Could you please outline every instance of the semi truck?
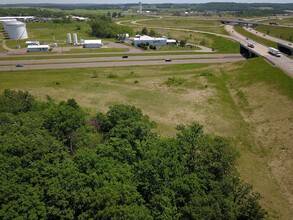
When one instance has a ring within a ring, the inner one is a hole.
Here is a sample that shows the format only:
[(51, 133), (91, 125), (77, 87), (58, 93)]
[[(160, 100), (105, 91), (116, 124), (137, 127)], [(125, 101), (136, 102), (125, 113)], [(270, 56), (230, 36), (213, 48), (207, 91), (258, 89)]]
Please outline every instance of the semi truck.
[(280, 51), (272, 47), (269, 47), (268, 53), (269, 53), (277, 57), (281, 57), (281, 55)]

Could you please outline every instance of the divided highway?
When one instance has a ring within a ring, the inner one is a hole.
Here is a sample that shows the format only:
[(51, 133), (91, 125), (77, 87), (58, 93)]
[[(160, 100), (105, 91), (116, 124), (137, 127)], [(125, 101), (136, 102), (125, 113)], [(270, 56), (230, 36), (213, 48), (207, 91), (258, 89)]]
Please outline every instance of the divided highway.
[[(29, 70), (52, 69), (66, 69), (79, 68), (102, 67), (125, 66), (138, 66), (157, 65), (161, 65), (184, 64), (207, 63), (219, 63), (236, 62), (244, 60), (243, 56), (236, 55), (234, 56), (228, 56), (220, 58), (213, 57), (202, 59), (203, 58), (179, 59), (171, 60), (171, 62), (166, 62), (165, 59), (155, 60), (144, 60), (146, 57), (140, 57), (144, 59), (136, 60), (122, 61), (120, 58), (120, 61), (114, 61), (88, 62), (82, 63), (78, 62), (70, 63), (50, 63), (44, 64), (24, 65), (23, 67), (7, 66), (0, 66), (0, 71), (19, 70)], [(149, 57), (153, 59), (155, 57)], [(51, 60), (46, 60), (49, 61)]]
[(225, 27), (232, 37), (240, 43), (247, 46), (248, 42), (253, 42), (255, 47), (254, 48), (250, 48), (250, 50), (258, 54), (259, 54), (269, 61), (274, 65), (275, 65), (286, 72), (292, 77), (293, 77), (293, 59), (291, 59), (285, 55), (283, 53), (281, 57), (276, 57), (268, 53), (268, 47), (256, 42), (249, 39), (248, 41), (244, 36), (240, 34), (235, 31), (233, 26), (229, 25), (226, 25)]

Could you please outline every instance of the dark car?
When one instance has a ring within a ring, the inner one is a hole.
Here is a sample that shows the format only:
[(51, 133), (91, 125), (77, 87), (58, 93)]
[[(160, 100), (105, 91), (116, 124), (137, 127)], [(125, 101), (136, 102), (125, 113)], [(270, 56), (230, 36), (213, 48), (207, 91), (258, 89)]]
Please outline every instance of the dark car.
[(121, 57), (123, 58), (128, 58), (128, 56), (126, 55), (124, 56)]
[(172, 62), (172, 60), (168, 58), (164, 60), (166, 61), (164, 62)]
[(16, 67), (25, 67), (21, 64), (16, 64)]
[(247, 46), (251, 48), (254, 48), (254, 44), (252, 43), (248, 43)]

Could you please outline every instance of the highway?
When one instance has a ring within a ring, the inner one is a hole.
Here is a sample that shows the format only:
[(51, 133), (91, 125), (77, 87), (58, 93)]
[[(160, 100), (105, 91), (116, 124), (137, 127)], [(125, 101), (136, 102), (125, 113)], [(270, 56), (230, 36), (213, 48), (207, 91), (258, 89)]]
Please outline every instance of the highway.
[(247, 40), (244, 36), (240, 34), (235, 31), (233, 26), (229, 25), (226, 25), (225, 27), (232, 37), (240, 43), (247, 46), (248, 42), (253, 42), (255, 47), (250, 49), (256, 53), (262, 56), (269, 61), (274, 65), (275, 65), (286, 72), (287, 73), (292, 77), (293, 77), (293, 59), (288, 58), (286, 55), (282, 54), (282, 56), (280, 57), (276, 57), (268, 53), (268, 47), (259, 43), (256, 42), (249, 39)]
[[(214, 33), (210, 32), (193, 30), (177, 28), (167, 28), (169, 27), (160, 28), (161, 29), (184, 31), (193, 32), (203, 33), (210, 34), (230, 39), (231, 40), (238, 42), (244, 45), (248, 45), (248, 42), (253, 42), (255, 46), (255, 48), (251, 48), (251, 51), (253, 51), (266, 59), (272, 64), (278, 67), (284, 71), (293, 78), (293, 59), (288, 58), (284, 53), (281, 57), (276, 57), (269, 54), (268, 53), (268, 47), (266, 46), (251, 40), (246, 40), (246, 37), (245, 37), (238, 33), (234, 30), (233, 26), (229, 25), (225, 25), (225, 29), (229, 32), (230, 36), (221, 34)], [(149, 20), (147, 19), (141, 19), (143, 20), (132, 21), (131, 23), (135, 25), (139, 25), (138, 21)], [(160, 27), (148, 27), (151, 28), (158, 28)]]
[(208, 59), (229, 58), (239, 58), (243, 57), (239, 54), (198, 54), (178, 55), (174, 55), (173, 56), (170, 52), (170, 55), (147, 56), (130, 56), (129, 54), (128, 58), (122, 58), (122, 56), (112, 57), (105, 57), (83, 58), (76, 58), (48, 59), (34, 60), (30, 59), (26, 61), (24, 56), (24, 60), (7, 60), (1, 61), (0, 59), (0, 66), (9, 65), (13, 65), (13, 66), (19, 63), (24, 65), (41, 64), (47, 64), (68, 63), (80, 63), (99, 62), (108, 61), (106, 62), (121, 61), (133, 61), (154, 60), (165, 60), (166, 58), (171, 59), (203, 59), (210, 58)]
[(107, 67), (130, 66), (136, 66), (159, 65), (164, 65), (185, 64), (208, 63), (219, 63), (236, 62), (240, 61), (245, 60), (241, 55), (237, 57), (215, 58), (213, 59), (209, 58), (203, 59), (189, 59), (177, 60), (173, 60), (170, 62), (166, 62), (165, 59), (159, 60), (149, 60), (151, 61), (142, 60), (134, 61), (136, 60), (130, 61), (119, 61), (121, 62), (116, 61), (102, 62), (79, 63), (73, 63), (53, 64), (55, 63), (49, 64), (42, 64), (28, 65), (24, 65), (24, 67), (6, 66), (0, 66), (0, 71), (12, 71), (19, 70), (17, 71), (30, 70), (55, 69), (65, 69), (82, 68), (103, 67)]

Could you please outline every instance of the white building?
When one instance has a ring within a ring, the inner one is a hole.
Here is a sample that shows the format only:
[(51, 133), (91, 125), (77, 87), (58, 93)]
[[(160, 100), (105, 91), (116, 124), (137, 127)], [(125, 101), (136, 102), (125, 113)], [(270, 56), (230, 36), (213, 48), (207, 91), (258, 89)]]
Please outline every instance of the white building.
[(169, 44), (176, 44), (176, 40), (169, 39), (165, 38), (160, 38), (152, 37), (145, 35), (141, 36), (137, 34), (135, 38), (133, 38), (133, 42), (134, 46), (137, 46), (139, 44), (148, 44), (154, 46), (163, 46)]
[(173, 39), (167, 39), (167, 45), (176, 45), (177, 43), (177, 41)]
[(99, 48), (103, 46), (103, 44), (101, 40), (84, 40), (83, 45), (84, 48)]
[(25, 45), (26, 43), (26, 47), (30, 45), (40, 45), (40, 42), (38, 41), (26, 41)]
[(27, 52), (48, 52), (50, 48), (50, 46), (48, 45), (29, 45), (27, 48)]
[(16, 21), (7, 20), (9, 21), (3, 21), (4, 30), (9, 36), (10, 39), (15, 40), (27, 39), (28, 37), (27, 31), (26, 28), (26, 24), (22, 22)]

